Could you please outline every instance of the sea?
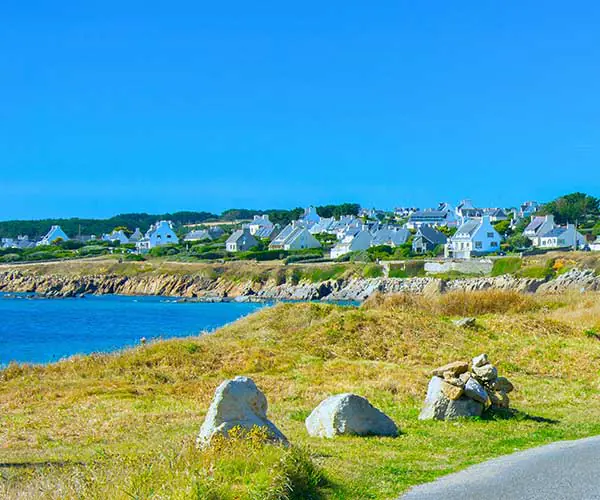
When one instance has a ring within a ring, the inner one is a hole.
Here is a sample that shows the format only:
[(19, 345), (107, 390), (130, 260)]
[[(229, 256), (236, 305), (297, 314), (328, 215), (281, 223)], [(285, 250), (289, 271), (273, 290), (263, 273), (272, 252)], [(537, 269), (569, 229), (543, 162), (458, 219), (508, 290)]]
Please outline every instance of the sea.
[(158, 339), (193, 336), (212, 331), (269, 305), (268, 303), (207, 302), (185, 302), (174, 298), (145, 296), (91, 295), (84, 298), (50, 299), (40, 298), (30, 294), (0, 294), (0, 368), (12, 362), (25, 363), (49, 363), (77, 354), (87, 354), (97, 352), (110, 352), (137, 345), (144, 339), (148, 342)]

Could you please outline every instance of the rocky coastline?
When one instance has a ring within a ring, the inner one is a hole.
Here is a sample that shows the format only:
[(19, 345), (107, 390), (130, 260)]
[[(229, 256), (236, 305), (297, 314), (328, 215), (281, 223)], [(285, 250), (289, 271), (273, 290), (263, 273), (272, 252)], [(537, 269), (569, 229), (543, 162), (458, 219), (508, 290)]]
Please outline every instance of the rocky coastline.
[(90, 294), (149, 295), (180, 297), (185, 300), (217, 302), (224, 301), (322, 300), (337, 301), (363, 301), (375, 293), (389, 294), (400, 293), (420, 294), (441, 293), (453, 291), (474, 291), (490, 289), (513, 290), (525, 293), (561, 293), (568, 290), (581, 291), (600, 291), (600, 278), (590, 270), (574, 269), (552, 280), (514, 277), (510, 275), (447, 280), (427, 277), (403, 278), (355, 278), (330, 280), (321, 282), (277, 283), (272, 279), (266, 282), (234, 281), (221, 277), (211, 278), (190, 274), (151, 274), (130, 276), (110, 274), (68, 275), (35, 273), (16, 269), (0, 271), (0, 293), (30, 292), (42, 297), (55, 298), (80, 297)]

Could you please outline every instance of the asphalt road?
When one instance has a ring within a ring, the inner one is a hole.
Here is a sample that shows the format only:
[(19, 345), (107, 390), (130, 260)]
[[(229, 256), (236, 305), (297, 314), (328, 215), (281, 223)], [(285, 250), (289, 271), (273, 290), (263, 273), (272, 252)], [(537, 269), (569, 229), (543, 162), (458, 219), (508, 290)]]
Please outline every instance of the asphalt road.
[(415, 487), (402, 497), (401, 500), (467, 500), (471, 499), (502, 500), (600, 500), (600, 436), (581, 440), (560, 442), (497, 458), (468, 468), (460, 472), (443, 477), (436, 481)]

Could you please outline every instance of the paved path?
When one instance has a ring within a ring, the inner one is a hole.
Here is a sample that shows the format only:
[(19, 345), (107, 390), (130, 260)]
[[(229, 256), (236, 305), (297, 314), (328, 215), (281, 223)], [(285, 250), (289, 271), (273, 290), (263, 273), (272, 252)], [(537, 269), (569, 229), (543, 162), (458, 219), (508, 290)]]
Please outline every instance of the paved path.
[(467, 500), (471, 499), (500, 500), (600, 500), (600, 436), (580, 440), (560, 442), (494, 459), (468, 468), (460, 472), (446, 476), (434, 482), (415, 487), (400, 499), (405, 500)]

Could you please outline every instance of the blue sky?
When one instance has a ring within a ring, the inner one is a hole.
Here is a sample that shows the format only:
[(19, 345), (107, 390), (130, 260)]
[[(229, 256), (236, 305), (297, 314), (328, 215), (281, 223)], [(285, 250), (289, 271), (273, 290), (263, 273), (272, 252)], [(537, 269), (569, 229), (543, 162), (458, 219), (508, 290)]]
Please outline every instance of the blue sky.
[(512, 205), (529, 198), (544, 200), (579, 189), (600, 196), (600, 5), (596, 2), (513, 2), (381, 1), (370, 4), (356, 1), (253, 2), (241, 1), (206, 2), (104, 1), (28, 2), (5, 0), (0, 6), (0, 219), (52, 216), (103, 216), (132, 211), (221, 210), (233, 207), (271, 208), (350, 201), (385, 208), (403, 205), (429, 206), (469, 196), (478, 205)]

